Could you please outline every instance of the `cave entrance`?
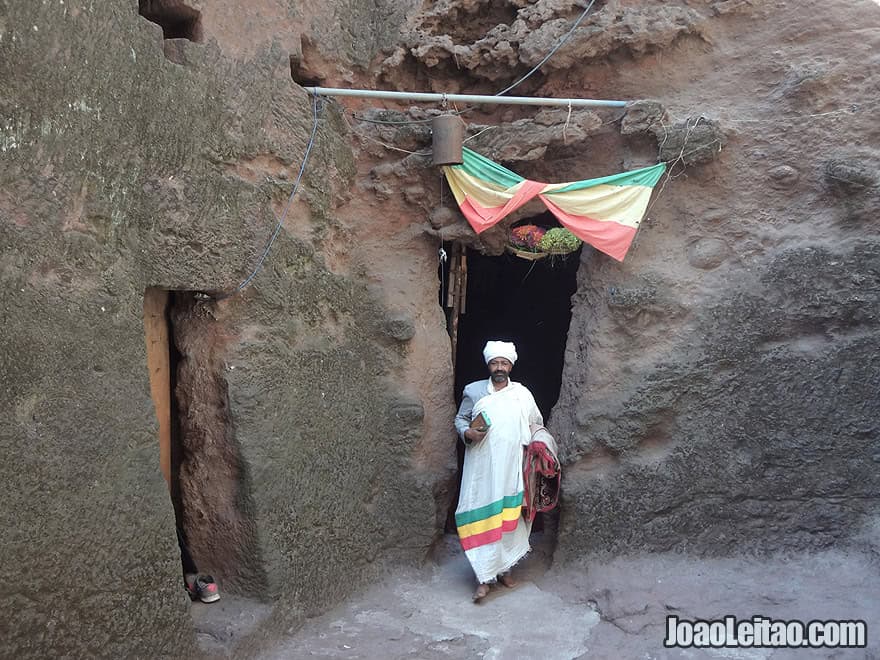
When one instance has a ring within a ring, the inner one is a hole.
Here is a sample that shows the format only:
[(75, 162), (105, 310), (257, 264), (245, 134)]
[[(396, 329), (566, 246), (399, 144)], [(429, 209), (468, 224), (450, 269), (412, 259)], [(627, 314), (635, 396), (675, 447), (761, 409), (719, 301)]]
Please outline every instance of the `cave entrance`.
[[(510, 377), (530, 389), (547, 425), (559, 396), (568, 330), (571, 319), (571, 298), (577, 289), (577, 274), (582, 248), (565, 256), (554, 256), (532, 261), (507, 253), (500, 256), (486, 256), (477, 251), (452, 245), (447, 248), (452, 255), (441, 275), (441, 302), (447, 310), (448, 327), (453, 343), (455, 402), (460, 405), (462, 392), (466, 384), (488, 377), (481, 352), (487, 340), (494, 339), (515, 342), (519, 357)], [(457, 503), (464, 449), (458, 442), (458, 475), (447, 521), (447, 532), (455, 532), (454, 513)], [(555, 219), (548, 213), (523, 220), (516, 224), (534, 224), (545, 227), (556, 226)], [(543, 531), (545, 518), (539, 513), (532, 531)], [(456, 281), (461, 283), (456, 294)]]
[(216, 303), (204, 300), (204, 294), (150, 287), (144, 293), (144, 323), (150, 386), (159, 428), (159, 463), (170, 493), (184, 575), (211, 574), (233, 591), (259, 596), (266, 586), (253, 520), (244, 512), (253, 511), (250, 495), (250, 481), (235, 435), (225, 374), (225, 344), (229, 335), (217, 314)]

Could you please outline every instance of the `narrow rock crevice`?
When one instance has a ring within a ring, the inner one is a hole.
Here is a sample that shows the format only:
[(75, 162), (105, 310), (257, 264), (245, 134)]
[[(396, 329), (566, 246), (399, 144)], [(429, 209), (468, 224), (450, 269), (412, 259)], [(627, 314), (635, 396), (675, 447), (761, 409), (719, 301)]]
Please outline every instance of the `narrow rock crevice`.
[(257, 538), (255, 507), (251, 495), (251, 478), (237, 439), (225, 375), (225, 349), (228, 338), (226, 330), (216, 315), (215, 304), (199, 300), (193, 292), (173, 292), (169, 312), (172, 340), (172, 470), (177, 488), (175, 503), (178, 508), (178, 519), (185, 532), (190, 550), (201, 572), (212, 573), (225, 589), (251, 596), (262, 596), (266, 592), (267, 582)]

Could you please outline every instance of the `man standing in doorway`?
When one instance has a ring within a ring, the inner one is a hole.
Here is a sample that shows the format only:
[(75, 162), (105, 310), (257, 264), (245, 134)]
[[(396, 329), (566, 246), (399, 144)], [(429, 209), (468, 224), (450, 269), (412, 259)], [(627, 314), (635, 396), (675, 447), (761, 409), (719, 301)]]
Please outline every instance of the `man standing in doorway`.
[(455, 420), (456, 428), (466, 447), (459, 500), (455, 517), (460, 540), (479, 583), (472, 599), (477, 603), (488, 594), (491, 583), (497, 579), (510, 588), (515, 584), (508, 572), (530, 549), (529, 538), (531, 525), (520, 516), (523, 497), (523, 447), (528, 445), (531, 436), (530, 427), (543, 425), (543, 419), (532, 395), (526, 387), (509, 379), (509, 374), (518, 357), (513, 342), (489, 341), (482, 352), (491, 378), (471, 383), (464, 388), (463, 399)]

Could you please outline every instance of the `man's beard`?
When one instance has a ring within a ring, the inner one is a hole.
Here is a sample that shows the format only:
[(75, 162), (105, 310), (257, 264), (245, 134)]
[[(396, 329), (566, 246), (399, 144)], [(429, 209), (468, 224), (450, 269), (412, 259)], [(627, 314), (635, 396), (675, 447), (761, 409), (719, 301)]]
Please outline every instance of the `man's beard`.
[(508, 373), (501, 371), (496, 371), (491, 375), (491, 379), (494, 383), (498, 383), (505, 382), (508, 378)]

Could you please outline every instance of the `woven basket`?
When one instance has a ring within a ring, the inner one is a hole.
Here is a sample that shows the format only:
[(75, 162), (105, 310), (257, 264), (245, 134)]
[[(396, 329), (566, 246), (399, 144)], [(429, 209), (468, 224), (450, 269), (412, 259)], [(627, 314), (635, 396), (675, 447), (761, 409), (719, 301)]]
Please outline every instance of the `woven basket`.
[(563, 251), (557, 250), (541, 252), (533, 252), (522, 250), (508, 244), (506, 247), (507, 251), (521, 258), (534, 261), (550, 256), (564, 256), (576, 252), (579, 247), (568, 251)]
[(508, 244), (506, 247), (507, 251), (521, 258), (534, 261), (547, 257), (550, 254), (546, 252), (533, 252), (522, 250)]

